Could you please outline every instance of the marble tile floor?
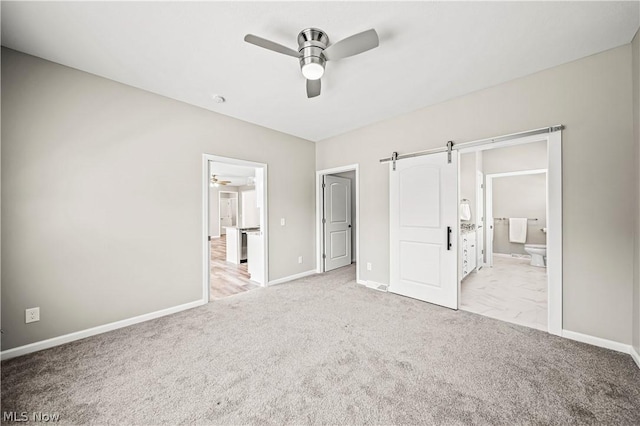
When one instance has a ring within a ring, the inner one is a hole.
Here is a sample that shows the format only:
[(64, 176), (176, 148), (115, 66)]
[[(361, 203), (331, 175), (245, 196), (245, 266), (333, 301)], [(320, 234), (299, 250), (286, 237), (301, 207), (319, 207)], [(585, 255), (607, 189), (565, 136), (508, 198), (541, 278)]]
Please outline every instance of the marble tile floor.
[(460, 309), (508, 322), (547, 331), (547, 279), (546, 268), (536, 267), (529, 265), (530, 259), (524, 258), (515, 258), (504, 256), (494, 256), (494, 264), (493, 268), (486, 266), (479, 271), (472, 272), (461, 282), (461, 298)]

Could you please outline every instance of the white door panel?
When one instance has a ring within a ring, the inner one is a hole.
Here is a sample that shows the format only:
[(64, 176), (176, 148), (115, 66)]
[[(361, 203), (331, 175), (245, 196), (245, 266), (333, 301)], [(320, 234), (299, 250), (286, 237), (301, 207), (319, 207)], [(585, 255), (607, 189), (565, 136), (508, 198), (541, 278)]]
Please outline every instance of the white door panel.
[(328, 175), (324, 177), (324, 189), (323, 193), (324, 211), (324, 231), (325, 271), (328, 271), (351, 264), (351, 181), (348, 179)]
[(452, 155), (452, 162), (448, 164), (446, 152), (401, 160), (396, 163), (396, 171), (390, 166), (390, 218), (391, 256), (391, 279), (389, 291), (410, 297), (452, 308), (457, 310), (457, 244), (458, 232), (457, 155)]
[(400, 256), (403, 260), (400, 265), (400, 280), (435, 287), (440, 287), (440, 276), (439, 272), (440, 256), (440, 245), (404, 241), (400, 243)]
[[(415, 166), (402, 170), (398, 169), (400, 184), (399, 188), (400, 192), (400, 226), (404, 229), (412, 227), (423, 228), (437, 228), (440, 224), (440, 201), (438, 196), (440, 184), (440, 171), (436, 169)], [(413, 195), (421, 192), (422, 196), (417, 198)]]

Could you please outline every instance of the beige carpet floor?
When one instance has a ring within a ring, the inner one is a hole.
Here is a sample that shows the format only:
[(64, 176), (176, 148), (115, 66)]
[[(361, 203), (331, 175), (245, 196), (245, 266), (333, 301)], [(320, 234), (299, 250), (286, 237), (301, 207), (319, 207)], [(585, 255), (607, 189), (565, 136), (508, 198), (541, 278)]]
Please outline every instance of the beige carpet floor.
[(368, 289), (353, 283), (353, 266), (330, 273), (233, 296), (188, 311), (3, 362), (1, 368), (2, 411), (59, 413), (61, 424), (373, 424), (583, 424), (640, 425), (640, 371), (629, 356), (550, 335), (544, 332), (461, 311), (457, 312), (407, 298)]

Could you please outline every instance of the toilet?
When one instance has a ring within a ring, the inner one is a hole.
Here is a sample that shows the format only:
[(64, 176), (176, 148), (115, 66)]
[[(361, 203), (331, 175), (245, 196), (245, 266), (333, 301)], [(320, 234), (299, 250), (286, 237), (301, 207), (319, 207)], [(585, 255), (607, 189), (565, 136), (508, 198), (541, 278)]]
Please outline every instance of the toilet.
[(546, 267), (545, 261), (546, 259), (546, 245), (542, 244), (525, 244), (524, 249), (527, 253), (531, 255), (531, 260), (530, 265), (540, 267)]

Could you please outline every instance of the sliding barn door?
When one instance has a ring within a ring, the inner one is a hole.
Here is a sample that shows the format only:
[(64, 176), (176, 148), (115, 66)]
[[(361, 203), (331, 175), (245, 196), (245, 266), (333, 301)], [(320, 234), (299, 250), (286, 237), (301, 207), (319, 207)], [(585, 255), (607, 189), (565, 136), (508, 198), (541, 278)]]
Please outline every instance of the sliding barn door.
[(390, 165), (390, 279), (389, 291), (395, 293), (457, 310), (458, 300), (457, 269), (458, 208), (458, 155), (453, 153), (449, 164), (447, 153), (438, 153), (396, 161), (396, 171)]

